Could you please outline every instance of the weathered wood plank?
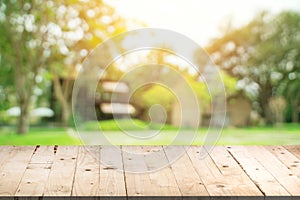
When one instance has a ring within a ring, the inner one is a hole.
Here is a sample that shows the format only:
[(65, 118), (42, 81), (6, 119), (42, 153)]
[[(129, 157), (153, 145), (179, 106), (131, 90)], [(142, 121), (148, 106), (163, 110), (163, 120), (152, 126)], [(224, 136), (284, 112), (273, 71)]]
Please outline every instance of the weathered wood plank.
[(36, 151), (35, 151), (33, 156), (30, 161), (30, 164), (52, 164), (53, 162), (55, 151), (56, 146), (37, 146)]
[(76, 162), (78, 154), (78, 147), (76, 146), (59, 146), (54, 160), (47, 184), (44, 195), (47, 196), (71, 196), (73, 184), (74, 175), (76, 166)]
[(180, 146), (168, 146), (163, 148), (169, 161), (173, 158), (178, 155), (178, 152), (183, 152), (183, 155), (171, 165), (172, 172), (174, 173), (176, 181), (182, 195), (183, 196), (207, 196), (209, 195), (205, 187), (203, 182), (195, 170), (190, 159), (186, 153), (185, 148), (186, 147)]
[[(153, 167), (158, 165), (154, 162), (159, 162), (168, 163), (167, 159), (163, 151), (162, 147), (153, 147), (149, 146), (143, 147), (137, 146), (131, 147), (127, 146), (123, 148), (123, 158), (124, 166), (125, 170), (129, 170), (132, 172), (145, 170), (145, 173), (134, 174), (126, 171), (125, 176), (127, 191), (128, 196), (132, 197), (141, 196), (182, 196), (179, 190), (174, 175), (169, 166), (167, 166), (157, 171), (151, 171), (156, 169)], [(156, 156), (151, 156), (151, 152), (162, 152), (155, 155)], [(124, 150), (135, 154), (135, 157), (130, 154), (124, 152)], [(139, 154), (141, 156), (136, 156)]]
[(108, 146), (102, 146), (100, 150), (101, 165), (100, 166), (100, 176), (99, 195), (102, 196), (126, 196), (125, 177), (124, 177), (122, 156), (120, 147)]
[(292, 175), (292, 171), (285, 166), (281, 161), (277, 159), (275, 155), (274, 155), (262, 146), (254, 146), (250, 147), (247, 147), (247, 150), (252, 157), (253, 157), (263, 165), (278, 181), (291, 195), (300, 195), (300, 189), (299, 191), (300, 185), (300, 179), (296, 176), (290, 176), (291, 173)]
[(268, 149), (268, 150), (278, 158), (291, 172), (292, 170), (292, 174), (289, 174), (289, 176), (298, 176), (299, 179), (300, 177), (300, 159), (290, 152), (283, 147), (281, 146), (265, 146), (264, 148)]
[(8, 159), (9, 159), (11, 153), (13, 152), (14, 148), (15, 147), (9, 146), (0, 146), (0, 166), (2, 166), (7, 160)]
[(74, 183), (72, 193), (73, 196), (97, 196), (98, 194), (98, 189), (100, 182), (100, 147), (98, 146), (83, 146), (79, 148), (75, 175), (74, 178)]
[[(124, 151), (132, 152), (141, 156), (134, 156), (119, 149), (111, 146), (63, 147), (57, 147), (57, 151), (54, 155), (54, 148), (45, 146), (39, 147), (26, 147), (0, 146), (0, 196), (10, 196), (14, 195), (21, 196), (71, 196), (102, 196), (112, 196), (126, 199), (126, 194), (131, 198), (150, 196), (175, 196), (179, 199), (190, 196), (212, 196), (245, 196), (260, 195), (275, 196), (300, 195), (300, 146), (281, 146), (239, 147), (235, 146), (226, 148), (221, 146), (217, 147), (205, 158), (201, 160), (199, 156), (200, 147), (192, 147), (180, 158), (169, 167), (167, 162), (179, 151), (184, 151), (184, 147), (138, 146), (130, 146), (122, 147)], [(123, 172), (122, 168), (133, 172), (138, 171), (147, 173), (137, 173)], [(156, 168), (159, 166), (166, 166), (161, 169)], [(100, 157), (102, 162), (98, 162)]]
[(250, 147), (236, 146), (231, 146), (233, 147), (228, 147), (228, 150), (238, 162), (239, 162), (241, 166), (253, 181), (261, 190), (265, 195), (270, 196), (284, 195), (285, 196), (290, 195), (286, 190), (273, 176), (265, 167), (252, 156), (251, 156), (247, 150)]
[(47, 182), (48, 177), (52, 166), (52, 164), (54, 157), (54, 147), (52, 146), (38, 146), (31, 159), (22, 178), (16, 193), (15, 195), (18, 196), (42, 196), (44, 191), (44, 188)]
[[(0, 165), (0, 196), (13, 196), (16, 192), (19, 184), (28, 164), (30, 160), (35, 149), (35, 146), (19, 146), (17, 147), (13, 147), (8, 149), (8, 155), (2, 161), (2, 165)], [(5, 151), (4, 149), (1, 150)]]
[(289, 146), (284, 146), (284, 148), (285, 148), (290, 152), (295, 155), (299, 160), (300, 158), (300, 145), (287, 145)]
[(238, 165), (231, 156), (226, 150), (224, 152), (224, 147), (215, 147), (210, 154), (203, 159), (200, 160), (199, 154), (200, 147), (191, 147), (188, 151), (188, 155), (189, 155), (194, 167), (199, 175), (203, 181), (208, 191), (211, 196), (224, 196), (228, 195), (230, 196), (234, 195), (241, 196), (261, 196), (263, 195), (250, 179), (243, 172)]

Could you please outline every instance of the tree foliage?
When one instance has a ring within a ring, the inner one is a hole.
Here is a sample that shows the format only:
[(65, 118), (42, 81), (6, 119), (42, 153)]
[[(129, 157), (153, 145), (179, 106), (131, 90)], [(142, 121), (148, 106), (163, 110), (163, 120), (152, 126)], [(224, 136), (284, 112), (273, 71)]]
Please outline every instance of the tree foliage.
[[(119, 33), (125, 30), (125, 21), (115, 13), (114, 9), (103, 3), (102, 1), (94, 0), (81, 1), (77, 0), (67, 0), (63, 1), (53, 0), (46, 1), (38, 0), (24, 0), (22, 1), (10, 0), (0, 2), (0, 54), (1, 74), (7, 76), (1, 79), (0, 86), (1, 92), (5, 89), (5, 96), (1, 95), (1, 99), (8, 100), (7, 94), (12, 90), (17, 96), (17, 105), (19, 105), (21, 112), (18, 125), (18, 133), (26, 133), (28, 129), (29, 108), (32, 103), (32, 98), (37, 82), (38, 77), (47, 71), (54, 84), (55, 95), (62, 107), (63, 121), (66, 122), (71, 113), (69, 98), (72, 86), (72, 80), (76, 75), (76, 71), (80, 67), (80, 63), (89, 52), (93, 48), (101, 42), (111, 36)], [(62, 77), (66, 81), (59, 81)]]
[[(238, 86), (247, 93), (252, 100), (257, 102), (257, 108), (260, 112), (267, 122), (272, 122), (272, 114), (269, 107), (269, 102), (272, 96), (290, 96), (285, 93), (291, 90), (287, 89), (293, 84), (296, 79), (299, 83), (300, 53), (299, 49), (300, 41), (300, 29), (299, 25), (300, 17), (300, 13), (290, 12), (285, 12), (275, 15), (265, 12), (258, 14), (249, 24), (240, 28), (228, 32), (221, 38), (214, 40), (207, 50), (210, 54), (215, 62), (223, 69), (233, 76), (238, 77)], [(295, 105), (299, 106), (299, 100)], [(298, 112), (296, 108), (295, 106), (295, 112)]]

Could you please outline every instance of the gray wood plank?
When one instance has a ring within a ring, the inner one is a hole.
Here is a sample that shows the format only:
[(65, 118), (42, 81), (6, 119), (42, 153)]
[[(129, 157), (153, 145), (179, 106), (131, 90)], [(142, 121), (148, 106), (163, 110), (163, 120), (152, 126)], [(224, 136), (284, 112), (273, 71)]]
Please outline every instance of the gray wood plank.
[(277, 159), (275, 155), (274, 155), (262, 146), (253, 146), (251, 147), (247, 147), (247, 150), (252, 157), (253, 157), (264, 166), (287, 191), (292, 195), (300, 195), (300, 179), (296, 176), (290, 176), (291, 173), (292, 175), (292, 171), (285, 166), (281, 161)]
[(113, 196), (115, 197), (126, 196), (127, 192), (126, 194), (125, 179), (123, 169), (123, 162), (122, 158), (121, 147), (107, 146), (101, 146), (100, 153), (101, 162), (100, 165), (100, 176), (99, 195), (102, 196)]
[(200, 147), (192, 147), (187, 151), (192, 162), (194, 167), (199, 175), (203, 181), (211, 197), (212, 196), (264, 196), (255, 185), (240, 168), (228, 152), (222, 147), (216, 147), (211, 151), (209, 155), (202, 159), (200, 159)]
[(72, 196), (97, 196), (98, 194), (98, 189), (100, 182), (100, 147), (98, 146), (80, 146), (79, 149), (76, 167), (76, 171), (74, 177), (74, 181), (72, 193)]
[[(0, 196), (13, 196), (16, 192), (19, 184), (28, 164), (31, 158), (36, 147), (34, 146), (15, 146), (13, 147), (8, 149), (8, 153), (7, 157), (3, 160), (2, 161), (2, 165), (0, 165), (0, 177), (1, 175), (0, 184)], [(1, 149), (6, 152), (6, 147), (5, 149)]]
[(78, 154), (78, 147), (76, 146), (59, 146), (57, 150), (57, 152), (55, 156), (54, 162), (51, 169), (47, 184), (44, 194), (46, 196), (71, 196), (73, 185), (74, 173), (75, 175), (76, 162)]
[(44, 188), (47, 182), (48, 177), (51, 169), (54, 157), (54, 147), (52, 146), (41, 146), (36, 149), (30, 161), (22, 178), (16, 193), (15, 195), (18, 196), (42, 196), (44, 191)]
[(287, 196), (291, 195), (286, 190), (269, 171), (258, 161), (246, 150), (252, 147), (236, 146), (231, 146), (227, 149), (240, 164), (241, 166), (253, 181), (261, 190), (265, 195), (270, 196), (274, 196), (281, 195)]
[(183, 155), (171, 165), (172, 172), (174, 173), (176, 181), (182, 195), (183, 196), (207, 196), (209, 195), (205, 187), (203, 182), (195, 170), (191, 161), (185, 150), (185, 147), (181, 146), (166, 146), (168, 147), (164, 147), (164, 150), (168, 159), (173, 161), (174, 156), (177, 156), (178, 152), (183, 152)]
[[(165, 166), (165, 167), (161, 169), (156, 171), (151, 171), (156, 169), (152, 167), (157, 166), (155, 162), (159, 162), (168, 163), (167, 159), (163, 151), (162, 147), (144, 146), (145, 147), (135, 146), (127, 146), (122, 149), (131, 153), (123, 153), (123, 157), (124, 165), (125, 170), (129, 169), (131, 172), (135, 172), (133, 170), (141, 171), (141, 169), (145, 169), (145, 173), (137, 173), (139, 174), (131, 173), (126, 171), (125, 176), (127, 191), (128, 196), (132, 197), (143, 196), (181, 196), (181, 194), (175, 179), (174, 175), (171, 170), (169, 166)], [(149, 155), (154, 151), (157, 152), (162, 152), (153, 156)], [(132, 156), (132, 153), (139, 156)]]

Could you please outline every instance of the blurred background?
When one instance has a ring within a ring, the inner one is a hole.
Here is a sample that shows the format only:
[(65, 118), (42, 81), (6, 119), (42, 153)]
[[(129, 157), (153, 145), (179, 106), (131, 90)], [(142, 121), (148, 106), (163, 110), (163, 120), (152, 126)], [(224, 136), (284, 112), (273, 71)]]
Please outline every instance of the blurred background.
[[(0, 4), (0, 144), (82, 144), (75, 133), (76, 129), (72, 115), (72, 93), (73, 85), (84, 60), (95, 47), (105, 40), (122, 33), (140, 28), (152, 27), (172, 30), (187, 36), (202, 46), (219, 69), (225, 86), (227, 113), (224, 130), (218, 144), (300, 144), (300, 2), (296, 0), (235, 1), (231, 0), (224, 1), (218, 0), (203, 1), (189, 0), (184, 1), (176, 0), (155, 1), (132, 0), (66, 0), (62, 1), (52, 0), (2, 0)], [(138, 67), (143, 63), (154, 63), (166, 66), (171, 70), (161, 67), (140, 71), (135, 74), (137, 78), (158, 80), (170, 77), (172, 70), (181, 74), (196, 94), (200, 107), (200, 122), (195, 126), (188, 122), (194, 119), (185, 118), (184, 131), (197, 128), (199, 133), (194, 144), (201, 144), (211, 119), (211, 98), (199, 72), (181, 59), (162, 51), (148, 50), (125, 56), (112, 64), (107, 68), (96, 92), (95, 107), (98, 121), (91, 121), (82, 125), (86, 131), (96, 131), (100, 128), (112, 137), (115, 144), (140, 144), (123, 136), (121, 129), (139, 131), (162, 130), (162, 136), (142, 144), (167, 144), (171, 136), (175, 134), (180, 123), (180, 107), (175, 95), (167, 88), (157, 84), (146, 85), (134, 91), (129, 104), (122, 103), (131, 89), (125, 81), (121, 83), (120, 90), (116, 90), (116, 84), (129, 71)], [(166, 119), (161, 125), (161, 112), (154, 113), (151, 119), (148, 112), (155, 105), (163, 106)], [(113, 118), (111, 106), (113, 101), (118, 104), (118, 119)]]

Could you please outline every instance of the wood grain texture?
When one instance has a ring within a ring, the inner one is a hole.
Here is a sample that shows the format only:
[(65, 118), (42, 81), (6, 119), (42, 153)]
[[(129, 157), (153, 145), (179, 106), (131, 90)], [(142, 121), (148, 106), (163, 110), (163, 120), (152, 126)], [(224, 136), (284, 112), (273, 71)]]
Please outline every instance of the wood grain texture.
[[(8, 155), (2, 160), (2, 164), (0, 167), (0, 177), (1, 175), (0, 184), (0, 196), (11, 196), (15, 195), (16, 192), (19, 184), (28, 164), (32, 156), (35, 149), (35, 147), (33, 146), (17, 146), (19, 147), (14, 147), (7, 149), (7, 151)], [(1, 149), (6, 152), (6, 147), (5, 149)]]
[[(162, 147), (157, 147), (147, 146), (143, 147), (137, 146), (132, 147), (123, 147), (123, 157), (124, 167), (126, 172), (125, 175), (126, 184), (127, 192), (128, 196), (181, 196), (181, 194), (171, 169), (169, 166), (165, 166), (165, 167), (157, 171), (151, 171), (156, 169), (152, 167), (158, 165), (154, 162), (168, 163), (167, 159), (163, 151)], [(138, 171), (144, 170), (146, 173), (131, 173), (126, 171), (127, 170), (132, 171), (136, 169)], [(150, 152), (161, 152), (152, 157)], [(126, 151), (131, 153), (124, 153)], [(155, 157), (157, 159), (152, 159)], [(160, 157), (156, 156), (160, 155)]]
[(297, 145), (290, 145), (288, 146), (284, 146), (284, 148), (285, 148), (299, 159), (300, 159), (300, 145), (296, 146)]
[(182, 152), (183, 154), (176, 162), (172, 163), (171, 168), (173, 172), (182, 196), (207, 196), (209, 195), (205, 187), (203, 182), (195, 170), (191, 161), (185, 150), (185, 147), (181, 146), (169, 146), (164, 148), (164, 150), (169, 161), (171, 160), (178, 155), (179, 152)]
[[(177, 199), (198, 199), (198, 197), (210, 199), (220, 196), (227, 198), (234, 196), (255, 196), (255, 199), (259, 198), (266, 199), (276, 196), (285, 198), (300, 195), (300, 146), (216, 146), (205, 158), (200, 158), (200, 146), (187, 147), (179, 146), (124, 146), (120, 147), (108, 146), (19, 146), (0, 146), (0, 196), (29, 196), (46, 198), (50, 196), (80, 196), (106, 199), (112, 197), (120, 199), (152, 199), (156, 197), (171, 197)], [(170, 165), (168, 161), (172, 161), (180, 152), (184, 154)]]
[(290, 195), (286, 190), (269, 171), (257, 160), (248, 152), (249, 147), (237, 146), (233, 146), (235, 147), (228, 147), (228, 150), (239, 163), (246, 173), (259, 188), (263, 191), (265, 195), (269, 196), (286, 195)]
[(267, 146), (263, 148), (265, 148), (269, 150), (272, 154), (276, 156), (277, 159), (279, 159), (292, 173), (288, 175), (290, 176), (297, 176), (299, 179), (300, 175), (300, 159), (296, 156), (283, 147), (281, 146)]
[(265, 148), (261, 146), (253, 146), (251, 147), (247, 147), (247, 150), (252, 157), (255, 157), (256, 160), (262, 164), (287, 191), (292, 195), (300, 195), (300, 179), (296, 176), (290, 176), (291, 173), (292, 175), (292, 171), (279, 160), (276, 158), (277, 157)]
[(98, 146), (81, 146), (83, 147), (79, 147), (78, 157), (77, 158), (76, 171), (74, 177), (74, 181), (72, 193), (72, 196), (97, 196), (98, 194), (98, 189), (100, 182), (100, 147)]
[(97, 193), (101, 196), (126, 196), (125, 177), (124, 178), (123, 165), (123, 161), (122, 157), (121, 148), (120, 147), (108, 146), (102, 146), (100, 149), (100, 156), (101, 160), (100, 167), (100, 178), (99, 193)]
[(27, 166), (26, 170), (22, 178), (16, 193), (16, 196), (42, 196), (44, 191), (45, 186), (51, 169), (54, 157), (54, 147), (52, 146), (40, 146), (42, 147), (37, 147), (30, 161)]
[(191, 147), (188, 151), (189, 156), (192, 161), (194, 167), (199, 175), (202, 179), (208, 191), (211, 196), (235, 195), (240, 196), (242, 195), (247, 196), (261, 196), (263, 195), (251, 180), (244, 174), (242, 170), (227, 151), (222, 147), (215, 147), (204, 159), (200, 159), (199, 153), (200, 155), (199, 147)]
[(78, 148), (80, 147), (72, 146), (59, 146), (57, 150), (52, 168), (49, 177), (46, 188), (44, 194), (46, 196), (71, 196), (73, 187), (73, 181), (75, 172), (77, 156), (78, 154)]

